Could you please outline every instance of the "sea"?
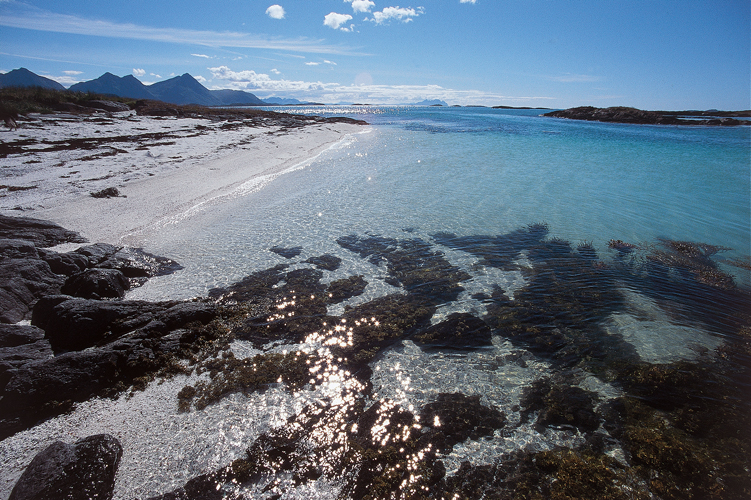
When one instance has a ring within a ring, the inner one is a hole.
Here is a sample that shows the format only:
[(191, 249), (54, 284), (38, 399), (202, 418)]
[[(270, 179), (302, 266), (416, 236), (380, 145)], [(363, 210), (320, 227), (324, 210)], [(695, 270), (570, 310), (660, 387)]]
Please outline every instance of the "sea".
[[(751, 488), (749, 427), (751, 347), (751, 127), (666, 126), (589, 122), (543, 117), (545, 110), (406, 106), (300, 106), (268, 109), (287, 113), (353, 117), (369, 123), (324, 151), (279, 174), (254, 179), (230, 193), (166, 220), (151, 232), (139, 236), (146, 251), (176, 260), (184, 268), (129, 292), (128, 299), (158, 300), (206, 297), (227, 301), (236, 282), (265, 278), (276, 315), (248, 320), (228, 348), (234, 358), (260, 363), (271, 354), (307, 359), (311, 380), (293, 388), (283, 377), (260, 390), (231, 391), (218, 401), (178, 412), (178, 390), (210, 380), (207, 373), (158, 382), (126, 399), (92, 401), (46, 424), (49, 433), (106, 431), (119, 436), (125, 447), (115, 498), (145, 498), (175, 490), (203, 473), (222, 498), (516, 498), (742, 498)], [(318, 293), (330, 296), (313, 314), (303, 303)], [(238, 458), (253, 474), (226, 473)], [(263, 327), (278, 332), (263, 338)]]

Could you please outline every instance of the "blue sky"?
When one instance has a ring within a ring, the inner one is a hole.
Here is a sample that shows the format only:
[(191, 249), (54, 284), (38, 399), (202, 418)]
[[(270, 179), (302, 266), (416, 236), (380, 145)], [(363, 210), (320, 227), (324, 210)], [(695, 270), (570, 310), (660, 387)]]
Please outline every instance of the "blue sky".
[(187, 0), (175, 1), (0, 0), (0, 72), (23, 67), (66, 84), (96, 78), (106, 71), (122, 76), (132, 74), (147, 84), (189, 72), (209, 88), (245, 89), (263, 98), (271, 95), (323, 102), (406, 103), (439, 98), (451, 104), (559, 107), (628, 105), (648, 109), (751, 109), (751, 2), (747, 0), (567, 0), (417, 0), (412, 4), (401, 0)]

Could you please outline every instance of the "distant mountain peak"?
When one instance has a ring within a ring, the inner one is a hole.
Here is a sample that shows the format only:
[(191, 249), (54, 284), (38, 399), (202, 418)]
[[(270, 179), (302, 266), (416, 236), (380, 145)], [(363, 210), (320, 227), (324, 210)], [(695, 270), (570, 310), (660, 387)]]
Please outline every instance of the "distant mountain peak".
[[(265, 105), (266, 103), (251, 93), (239, 90), (208, 90), (194, 77), (187, 73), (147, 86), (131, 74), (121, 77), (105, 71), (99, 78), (71, 85), (69, 91), (90, 92), (134, 99), (152, 99), (174, 104), (195, 104), (207, 106), (246, 105)], [(25, 68), (20, 68), (0, 75), (0, 87), (32, 87), (36, 86), (61, 90), (66, 90), (63, 86), (53, 80), (39, 76)]]
[(54, 80), (38, 75), (25, 68), (19, 68), (4, 74), (0, 74), (0, 88), (7, 87), (39, 87), (60, 90), (66, 90), (63, 86)]

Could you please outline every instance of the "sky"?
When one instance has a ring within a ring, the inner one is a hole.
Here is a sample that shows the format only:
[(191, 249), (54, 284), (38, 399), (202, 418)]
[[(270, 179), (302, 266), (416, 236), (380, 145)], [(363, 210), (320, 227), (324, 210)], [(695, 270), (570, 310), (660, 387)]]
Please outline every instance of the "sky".
[(0, 0), (0, 73), (23, 67), (66, 85), (96, 78), (108, 71), (119, 76), (132, 74), (146, 85), (189, 72), (209, 89), (244, 89), (262, 98), (274, 96), (326, 103), (402, 104), (437, 98), (451, 105), (495, 105), (561, 108), (577, 106), (626, 106), (662, 110), (751, 108), (751, 0), (414, 0), (318, 0), (170, 0)]

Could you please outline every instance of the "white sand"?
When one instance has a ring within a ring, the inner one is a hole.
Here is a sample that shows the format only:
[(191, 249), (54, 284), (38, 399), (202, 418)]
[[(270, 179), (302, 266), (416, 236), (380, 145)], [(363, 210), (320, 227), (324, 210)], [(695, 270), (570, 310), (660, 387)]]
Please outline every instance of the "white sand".
[[(25, 147), (26, 151), (0, 158), (0, 185), (33, 189), (14, 190), (0, 187), (0, 210), (9, 215), (25, 216), (49, 220), (80, 233), (90, 241), (137, 246), (144, 236), (169, 222), (189, 217), (191, 212), (230, 195), (248, 191), (248, 187), (271, 178), (314, 157), (349, 134), (362, 130), (361, 126), (338, 123), (324, 123), (285, 131), (277, 126), (222, 129), (226, 122), (203, 119), (188, 119), (140, 117), (126, 113), (119, 116), (74, 117), (69, 115), (35, 116), (33, 121), (23, 122), (18, 131), (0, 131), (0, 140), (6, 143), (24, 140), (36, 142)], [(94, 149), (27, 151), (32, 149), (51, 148), (50, 142), (72, 139), (114, 137), (141, 136), (138, 140), (107, 142)], [(90, 193), (114, 186), (125, 197), (93, 198)]]

